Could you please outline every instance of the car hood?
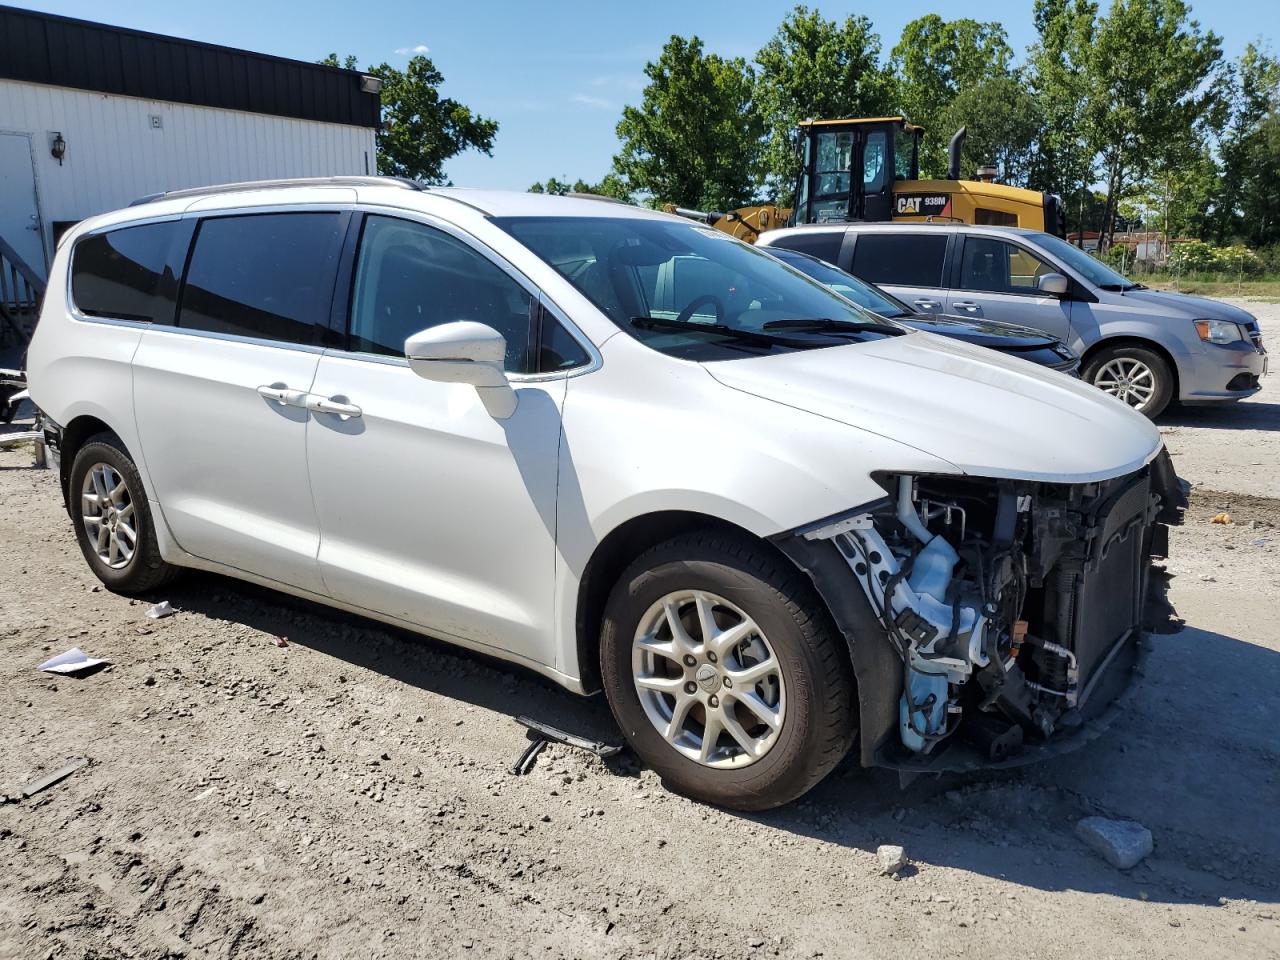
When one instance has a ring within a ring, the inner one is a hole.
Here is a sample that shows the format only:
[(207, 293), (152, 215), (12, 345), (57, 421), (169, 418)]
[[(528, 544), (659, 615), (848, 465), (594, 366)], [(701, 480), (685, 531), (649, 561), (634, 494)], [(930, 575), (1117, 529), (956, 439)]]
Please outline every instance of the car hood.
[(1256, 328), (1255, 320), (1248, 312), (1236, 306), (1207, 298), (1172, 292), (1147, 289), (1125, 291), (1122, 295), (1125, 300), (1135, 300), (1170, 313), (1175, 313), (1190, 319), (1221, 319)]
[[(703, 364), (708, 373), (723, 385), (900, 442), (948, 462), (970, 475), (1074, 483), (1105, 479), (1131, 472), (1149, 461), (1162, 446), (1158, 431), (1147, 419), (1098, 389), (1066, 376), (987, 349), (925, 333), (914, 333), (865, 343)], [(891, 465), (868, 464), (868, 470)]]
[(1053, 345), (1057, 339), (1036, 329), (1015, 324), (990, 320), (976, 320), (950, 315), (910, 314), (893, 319), (915, 329), (937, 334), (1000, 350), (1019, 350), (1040, 348)]

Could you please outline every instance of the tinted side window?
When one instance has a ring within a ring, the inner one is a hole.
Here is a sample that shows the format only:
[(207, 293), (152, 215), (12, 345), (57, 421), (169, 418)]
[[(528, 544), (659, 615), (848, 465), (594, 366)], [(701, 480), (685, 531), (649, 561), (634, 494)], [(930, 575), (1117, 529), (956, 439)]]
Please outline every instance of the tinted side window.
[(1036, 293), (1038, 278), (1042, 275), (1054, 272), (1054, 268), (1017, 245), (993, 238), (971, 236), (965, 239), (961, 263), (960, 287), (965, 290), (1032, 294)]
[(947, 234), (939, 233), (930, 235), (916, 234), (887, 234), (859, 233), (856, 240), (852, 271), (856, 275), (873, 283), (920, 287), (939, 287), (943, 285), (943, 273), (947, 244)]
[(358, 253), (352, 300), (349, 350), (403, 356), (405, 339), (424, 329), (455, 321), (472, 320), (493, 327), (506, 338), (506, 371), (531, 373), (530, 340), (534, 301), (524, 288), (492, 262), (461, 241), (445, 233), (422, 224), (379, 216), (367, 217)]
[(802, 231), (780, 238), (770, 245), (809, 254), (837, 266), (839, 254), (845, 231), (825, 231)]
[(85, 238), (76, 244), (72, 265), (72, 294), (75, 305), (84, 315), (107, 318), (166, 323), (172, 323), (176, 286), (173, 260), (181, 256), (176, 251), (180, 236), (185, 237), (190, 229), (178, 220), (123, 228)]
[(339, 212), (263, 214), (203, 219), (198, 228), (181, 298), (179, 327), (301, 344), (314, 344), (317, 330), (327, 324), (345, 215)]

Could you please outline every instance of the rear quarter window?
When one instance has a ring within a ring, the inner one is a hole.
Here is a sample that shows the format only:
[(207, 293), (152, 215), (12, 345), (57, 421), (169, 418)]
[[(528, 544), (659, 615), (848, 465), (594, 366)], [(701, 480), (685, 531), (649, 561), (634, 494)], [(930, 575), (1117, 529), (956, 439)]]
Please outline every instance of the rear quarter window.
[(838, 259), (845, 231), (828, 231), (803, 231), (783, 236), (772, 242), (769, 246), (805, 253), (823, 260), (834, 265), (838, 265)]
[(947, 247), (947, 235), (943, 233), (927, 234), (890, 234), (858, 233), (856, 240), (852, 269), (854, 274), (875, 284), (915, 287), (943, 287), (943, 273)]
[(125, 227), (86, 237), (77, 242), (73, 253), (71, 271), (72, 298), (76, 308), (85, 316), (146, 322), (172, 323), (176, 297), (177, 281), (191, 227), (179, 220)]

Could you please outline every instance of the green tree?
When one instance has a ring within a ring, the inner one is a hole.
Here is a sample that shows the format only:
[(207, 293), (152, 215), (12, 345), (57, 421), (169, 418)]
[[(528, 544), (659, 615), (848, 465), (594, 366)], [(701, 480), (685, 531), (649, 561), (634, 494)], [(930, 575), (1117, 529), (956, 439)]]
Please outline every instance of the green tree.
[(1280, 241), (1280, 193), (1276, 188), (1280, 175), (1280, 63), (1265, 49), (1251, 43), (1234, 66), (1229, 83), (1230, 116), (1219, 142), (1222, 170), (1220, 187), (1215, 197), (1212, 228), (1215, 239), (1223, 242), (1237, 237), (1252, 245), (1261, 246)]
[(1092, 0), (1034, 0), (1033, 17), (1039, 40), (1030, 48), (1027, 73), (1028, 88), (1041, 112), (1041, 129), (1029, 172), (1028, 187), (1062, 195), (1069, 223), (1081, 231), (1100, 227), (1102, 205), (1098, 205), (1091, 186), (1096, 168), (1095, 154), (1082, 105), (1088, 93), (1091, 66), (1090, 53), (1096, 28), (1097, 3)]
[(597, 183), (588, 183), (580, 178), (571, 183), (553, 177), (543, 182), (537, 182), (530, 186), (528, 192), (560, 195), (573, 194), (588, 194), (607, 197), (629, 203), (633, 203), (633, 197), (624, 181), (614, 173), (610, 173)]
[(849, 16), (842, 22), (824, 19), (818, 11), (797, 5), (783, 20), (776, 32), (755, 57), (759, 70), (755, 94), (756, 108), (769, 134), (763, 160), (765, 184), (768, 194), (784, 205), (791, 203), (799, 167), (794, 145), (798, 122), (807, 119), (832, 119), (879, 116), (889, 111), (893, 99), (890, 75), (879, 65), (881, 42), (866, 16)]
[(761, 123), (752, 103), (753, 72), (742, 58), (727, 59), (704, 53), (701, 39), (672, 36), (656, 61), (645, 65), (646, 83), (640, 107), (626, 106), (616, 130), (622, 147), (614, 159), (615, 174), (625, 180), (627, 190), (649, 194), (653, 202), (720, 210), (731, 209), (751, 201), (755, 192), (762, 132)]
[[(1000, 181), (1016, 185), (1025, 185), (1030, 178), (1037, 145), (1043, 126), (1043, 115), (1037, 101), (1027, 90), (1024, 81), (1017, 75), (989, 77), (961, 89), (946, 107), (938, 113), (935, 122), (941, 131), (954, 131), (964, 126), (967, 132), (961, 155), (961, 175), (971, 177), (979, 165), (994, 164)], [(925, 174), (937, 176), (944, 174), (946, 163), (944, 149), (940, 158), (934, 153)], [(922, 168), (925, 155), (922, 151)]]
[[(898, 108), (913, 122), (925, 127), (920, 154), (922, 176), (944, 176), (947, 166), (946, 144), (959, 125), (967, 125), (972, 142), (968, 154), (984, 162), (997, 158), (990, 151), (1001, 133), (1016, 133), (1020, 141), (1014, 153), (1029, 153), (1030, 142), (1021, 132), (1034, 107), (1025, 97), (1010, 100), (1014, 88), (1012, 64), (1014, 53), (1001, 24), (964, 19), (948, 21), (933, 13), (909, 22), (891, 53), (890, 64), (896, 79)], [(956, 107), (955, 100), (963, 95), (965, 101)], [(963, 172), (973, 174), (967, 165)]]
[[(385, 63), (369, 67), (365, 72), (383, 81), (381, 96), (383, 127), (377, 134), (377, 161), (379, 174), (411, 178), (427, 184), (445, 184), (444, 165), (446, 161), (468, 149), (474, 149), (491, 156), (499, 123), (475, 114), (468, 108), (452, 98), (442, 97), (439, 90), (444, 78), (428, 57), (419, 55), (411, 58), (403, 72)], [(356, 58), (348, 55), (341, 63), (336, 53), (331, 53), (321, 63), (356, 70)]]
[(1099, 20), (1088, 58), (1088, 83), (1084, 109), (1085, 121), (1098, 161), (1107, 199), (1102, 228), (1104, 244), (1114, 232), (1117, 202), (1134, 182), (1143, 180), (1157, 170), (1174, 165), (1200, 149), (1205, 132), (1223, 105), (1219, 71), (1221, 57), (1220, 40), (1213, 32), (1203, 32), (1182, 0), (1115, 0), (1108, 14)]

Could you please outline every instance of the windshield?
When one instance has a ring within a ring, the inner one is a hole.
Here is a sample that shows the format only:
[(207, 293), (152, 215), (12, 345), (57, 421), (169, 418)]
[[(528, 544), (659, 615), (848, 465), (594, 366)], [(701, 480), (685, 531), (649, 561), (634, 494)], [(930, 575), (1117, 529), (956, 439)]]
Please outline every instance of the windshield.
[(661, 352), (693, 360), (723, 360), (748, 355), (824, 347), (900, 334), (903, 328), (887, 328), (881, 318), (866, 311), (776, 259), (721, 232), (697, 224), (633, 217), (523, 217), (494, 218), (493, 222), (550, 265), (625, 332)]
[(767, 248), (771, 254), (816, 280), (847, 299), (883, 317), (895, 318), (912, 313), (906, 305), (866, 282), (821, 260), (781, 248)]
[(1098, 287), (1123, 290), (1132, 289), (1138, 286), (1079, 248), (1058, 237), (1049, 234), (1041, 233), (1034, 236), (1035, 242), (1047, 252), (1052, 254), (1064, 263)]

